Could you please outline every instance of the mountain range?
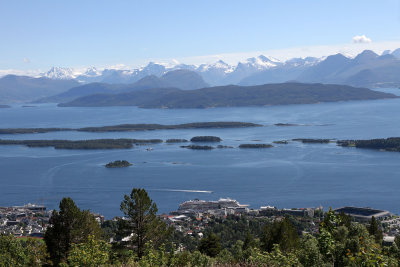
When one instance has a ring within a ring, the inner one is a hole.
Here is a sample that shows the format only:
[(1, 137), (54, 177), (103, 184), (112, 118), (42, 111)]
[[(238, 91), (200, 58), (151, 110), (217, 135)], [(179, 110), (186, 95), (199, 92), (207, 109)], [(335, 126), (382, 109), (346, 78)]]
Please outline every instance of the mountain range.
[(391, 52), (385, 51), (381, 56), (370, 50), (366, 50), (353, 58), (340, 54), (333, 55), (323, 58), (308, 57), (304, 58), (294, 58), (284, 61), (261, 55), (257, 57), (249, 58), (243, 62), (239, 62), (235, 67), (220, 60), (212, 64), (190, 65), (180, 64), (172, 66), (167, 66), (151, 62), (143, 68), (126, 70), (108, 69), (100, 71), (92, 67), (88, 69), (82, 74), (74, 75), (72, 69), (64, 68), (52, 68), (49, 72), (41, 74), (45, 77), (56, 79), (74, 79), (82, 83), (96, 82), (113, 83), (133, 83), (149, 75), (160, 77), (170, 71), (181, 69), (192, 71), (198, 73), (206, 83), (213, 86), (233, 84), (246, 85), (252, 85), (292, 81), (334, 83), (370, 87), (400, 86), (399, 70), (400, 66), (400, 48)]
[(122, 70), (118, 69), (107, 69), (101, 70), (91, 67), (82, 72), (77, 72), (73, 69), (67, 68), (54, 67), (37, 78), (24, 76), (8, 75), (0, 78), (0, 104), (35, 101), (42, 102), (68, 102), (75, 98), (98, 93), (119, 93), (154, 88), (176, 88), (186, 90), (191, 90), (211, 86), (232, 85), (230, 84), (247, 86), (289, 82), (341, 84), (367, 88), (386, 87), (400, 87), (400, 48), (391, 52), (387, 51), (379, 55), (367, 49), (353, 58), (338, 54), (322, 58), (307, 57), (303, 58), (295, 58), (284, 61), (262, 55), (248, 59), (233, 66), (221, 60), (211, 64), (191, 65), (179, 64), (172, 66), (168, 66), (151, 62), (143, 68)]

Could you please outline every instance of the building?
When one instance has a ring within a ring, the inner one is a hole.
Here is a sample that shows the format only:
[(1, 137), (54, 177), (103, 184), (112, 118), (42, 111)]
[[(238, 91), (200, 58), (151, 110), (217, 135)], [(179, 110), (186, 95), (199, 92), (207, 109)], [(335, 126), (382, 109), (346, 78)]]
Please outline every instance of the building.
[(364, 207), (358, 207), (346, 206), (348, 207), (343, 207), (333, 210), (337, 213), (343, 213), (348, 215), (354, 218), (355, 220), (360, 221), (369, 221), (374, 217), (378, 219), (379, 218), (383, 218), (391, 216), (391, 212), (384, 210), (373, 209), (368, 207), (362, 208)]

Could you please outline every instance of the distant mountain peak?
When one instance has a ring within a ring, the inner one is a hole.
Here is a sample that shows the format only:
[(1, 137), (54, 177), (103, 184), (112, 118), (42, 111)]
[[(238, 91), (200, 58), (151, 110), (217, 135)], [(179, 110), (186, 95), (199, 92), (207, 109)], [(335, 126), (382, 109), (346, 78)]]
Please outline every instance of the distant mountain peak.
[(233, 67), (222, 60), (221, 59), (216, 62), (212, 64), (201, 64), (197, 69), (197, 71), (202, 72), (208, 71), (212, 71), (216, 70), (219, 71), (223, 71), (224, 73), (228, 73), (233, 71), (234, 68)]
[(97, 69), (98, 68), (92, 67), (88, 67), (90, 68), (87, 68), (85, 72), (84, 71), (83, 75), (91, 77), (93, 77), (101, 75), (102, 72)]
[(258, 57), (253, 57), (249, 58), (244, 62), (239, 62), (237, 68), (237, 69), (250, 68), (258, 70), (262, 70), (275, 67), (281, 64), (282, 64), (282, 62), (276, 59), (271, 57), (267, 57), (263, 55), (259, 55)]
[(61, 80), (70, 79), (74, 79), (75, 77), (75, 76), (72, 69), (71, 68), (57, 67), (52, 67), (50, 70), (45, 73), (42, 74), (42, 76), (52, 79)]
[(357, 55), (353, 60), (359, 63), (363, 63), (368, 61), (373, 60), (379, 57), (376, 53), (371, 50), (364, 50), (364, 51)]
[(399, 59), (400, 59), (400, 48), (399, 48), (395, 50), (390, 54), (392, 55)]

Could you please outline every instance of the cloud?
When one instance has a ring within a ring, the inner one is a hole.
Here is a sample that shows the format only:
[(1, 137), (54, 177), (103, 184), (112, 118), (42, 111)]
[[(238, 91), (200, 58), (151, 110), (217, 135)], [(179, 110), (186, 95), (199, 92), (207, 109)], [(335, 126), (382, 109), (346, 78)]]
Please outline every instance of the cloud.
[(30, 64), (30, 60), (28, 58), (24, 57), (23, 60), (23, 62), (28, 64), (29, 62)]
[(353, 43), (371, 43), (372, 41), (372, 40), (364, 35), (357, 35), (353, 37), (352, 40)]

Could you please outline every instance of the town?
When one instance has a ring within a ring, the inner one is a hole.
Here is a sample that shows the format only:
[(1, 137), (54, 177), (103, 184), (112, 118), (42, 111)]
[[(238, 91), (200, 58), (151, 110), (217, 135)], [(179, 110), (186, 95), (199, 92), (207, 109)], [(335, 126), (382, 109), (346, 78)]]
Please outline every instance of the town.
[[(177, 231), (189, 236), (201, 239), (204, 235), (204, 231), (212, 219), (223, 219), (232, 216), (252, 218), (260, 218), (267, 219), (271, 221), (281, 220), (285, 217), (289, 216), (293, 217), (305, 226), (303, 233), (318, 233), (319, 224), (324, 216), (323, 206), (317, 207), (282, 209), (272, 206), (262, 206), (258, 209), (250, 209), (249, 205), (241, 204), (236, 199), (224, 198), (220, 198), (222, 199), (209, 201), (196, 199), (187, 201), (181, 203), (176, 211), (172, 211), (168, 214), (162, 214), (158, 216), (167, 224), (171, 226)], [(44, 205), (30, 204), (31, 203), (22, 206), (0, 207), (0, 235), (13, 235), (17, 237), (28, 237), (43, 238), (44, 233), (51, 217), (52, 211), (47, 210)], [(393, 243), (396, 235), (400, 235), (400, 217), (388, 211), (374, 209), (366, 207), (341, 207), (333, 210), (338, 214), (342, 213), (348, 215), (355, 221), (361, 223), (369, 223), (373, 217), (381, 222), (383, 234), (383, 243), (389, 245)], [(92, 213), (100, 225), (105, 221), (104, 216), (96, 213)], [(111, 220), (116, 221), (117, 217)], [(111, 237), (110, 242), (114, 241)]]

